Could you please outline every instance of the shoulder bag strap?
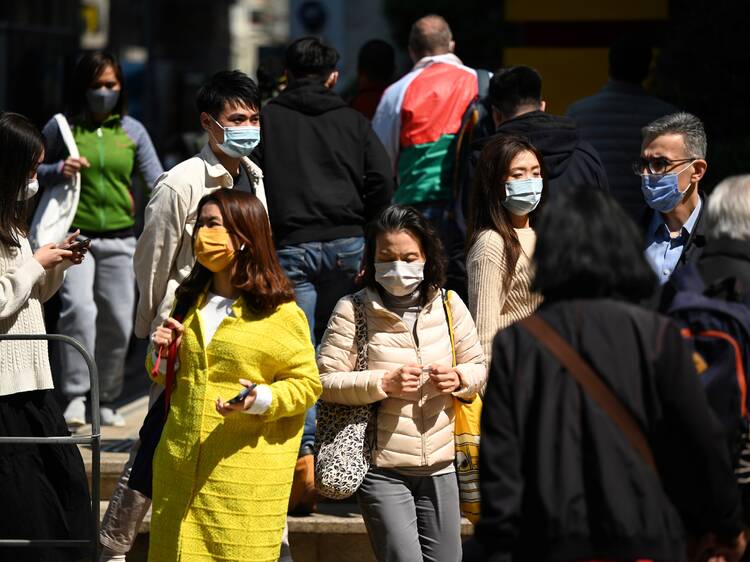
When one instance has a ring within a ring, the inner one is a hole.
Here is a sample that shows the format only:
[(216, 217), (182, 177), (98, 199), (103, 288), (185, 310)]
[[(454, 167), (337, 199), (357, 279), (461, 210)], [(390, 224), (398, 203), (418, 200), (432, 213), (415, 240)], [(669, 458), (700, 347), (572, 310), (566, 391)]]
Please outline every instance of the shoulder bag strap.
[(354, 294), (352, 300), (354, 305), (355, 325), (355, 341), (357, 349), (357, 357), (355, 370), (360, 371), (367, 370), (368, 366), (367, 335), (367, 322), (364, 308), (364, 304), (359, 295)]
[(658, 470), (649, 444), (638, 423), (620, 400), (575, 350), (545, 321), (536, 314), (521, 321), (521, 326), (546, 348), (565, 368), (570, 375), (611, 419), (615, 423), (634, 449), (658, 477)]
[(457, 362), (455, 340), (455, 336), (453, 328), (452, 312), (451, 312), (449, 300), (449, 293), (445, 289), (441, 289), (442, 297), (442, 301), (448, 327), (452, 354), (452, 366), (456, 368)]
[(78, 158), (80, 155), (68, 122), (64, 115), (60, 113), (54, 115), (55, 120), (62, 138), (71, 157)]

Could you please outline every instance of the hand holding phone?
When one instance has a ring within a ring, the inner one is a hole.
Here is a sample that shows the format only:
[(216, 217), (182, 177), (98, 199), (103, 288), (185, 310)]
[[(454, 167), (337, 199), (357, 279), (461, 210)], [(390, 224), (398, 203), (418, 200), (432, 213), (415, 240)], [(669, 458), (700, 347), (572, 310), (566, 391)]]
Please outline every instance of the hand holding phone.
[(91, 240), (80, 236), (75, 239), (75, 242), (70, 245), (67, 249), (70, 251), (77, 253), (81, 253), (85, 251), (90, 247)]
[(244, 401), (245, 398), (256, 388), (257, 384), (253, 383), (250, 387), (245, 387), (234, 397), (227, 402), (227, 404), (238, 404)]

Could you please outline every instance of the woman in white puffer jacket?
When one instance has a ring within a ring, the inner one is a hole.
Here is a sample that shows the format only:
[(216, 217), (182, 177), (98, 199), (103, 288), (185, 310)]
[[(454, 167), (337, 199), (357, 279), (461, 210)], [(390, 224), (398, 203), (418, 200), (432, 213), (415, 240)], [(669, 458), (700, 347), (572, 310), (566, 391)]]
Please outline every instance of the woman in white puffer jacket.
[(454, 398), (473, 399), (487, 379), (484, 358), (472, 317), (456, 293), (447, 293), (454, 331), (456, 364), (453, 368), (453, 353), (442, 287), (445, 269), (442, 245), (426, 221), (414, 208), (395, 206), (387, 208), (367, 232), (363, 289), (358, 294), (364, 305), (368, 339), (368, 371), (355, 371), (357, 355), (354, 306), (351, 295), (340, 300), (333, 312), (319, 350), (318, 362), (325, 401), (353, 405), (380, 403), (377, 416), (377, 444), (370, 469), (357, 494), (373, 548), (380, 562), (418, 561), (455, 562), (461, 558), (460, 519), (458, 488), (454, 466)]

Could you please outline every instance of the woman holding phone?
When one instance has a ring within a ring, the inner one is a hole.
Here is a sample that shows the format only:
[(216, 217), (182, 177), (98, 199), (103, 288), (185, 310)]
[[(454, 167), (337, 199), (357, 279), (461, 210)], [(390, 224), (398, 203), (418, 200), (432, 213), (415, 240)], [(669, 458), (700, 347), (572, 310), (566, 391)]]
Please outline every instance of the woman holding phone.
[[(207, 557), (225, 560), (245, 560), (277, 562), (290, 490), (306, 412), (322, 392), (307, 321), (294, 299), (294, 292), (276, 257), (266, 213), (259, 199), (243, 191), (221, 189), (201, 199), (194, 237), (195, 267), (176, 292), (177, 303), (188, 310), (182, 323), (171, 318), (151, 336), (154, 348), (165, 354), (170, 342), (177, 341), (178, 358), (168, 417), (154, 458), (153, 509), (149, 559), (162, 562)], [(225, 402), (244, 388), (244, 396)]]

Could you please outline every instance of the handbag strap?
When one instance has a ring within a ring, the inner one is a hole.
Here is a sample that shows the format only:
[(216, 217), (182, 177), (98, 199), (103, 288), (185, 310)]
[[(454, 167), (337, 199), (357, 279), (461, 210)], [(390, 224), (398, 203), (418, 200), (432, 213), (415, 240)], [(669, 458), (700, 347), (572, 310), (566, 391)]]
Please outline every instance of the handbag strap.
[(68, 122), (64, 115), (60, 113), (53, 115), (62, 138), (71, 157), (76, 158), (80, 156), (74, 137)]
[(360, 371), (367, 370), (368, 366), (367, 333), (367, 321), (363, 302), (361, 298), (358, 294), (353, 294), (352, 299), (354, 305), (355, 325), (355, 341), (357, 349), (357, 356), (355, 370)]
[[(175, 384), (175, 370), (178, 351), (176, 339), (169, 344), (167, 352), (167, 365), (165, 378), (164, 405), (165, 415), (168, 414), (171, 401), (171, 397)], [(188, 301), (182, 301), (178, 300), (171, 315), (178, 322), (182, 323), (191, 305)], [(157, 352), (157, 356), (152, 371), (152, 378), (156, 378), (159, 371), (162, 347), (160, 346)]]
[(521, 326), (549, 351), (565, 368), (570, 375), (598, 405), (618, 427), (633, 448), (658, 477), (658, 471), (652, 451), (644, 434), (638, 423), (622, 402), (608, 387), (579, 354), (561, 337), (559, 333), (545, 321), (536, 314), (525, 319), (520, 322)]
[(449, 293), (445, 289), (441, 289), (442, 297), (442, 302), (448, 327), (452, 354), (452, 368), (457, 366), (456, 348), (455, 345), (455, 335), (453, 327), (452, 313), (450, 308), (449, 299)]

